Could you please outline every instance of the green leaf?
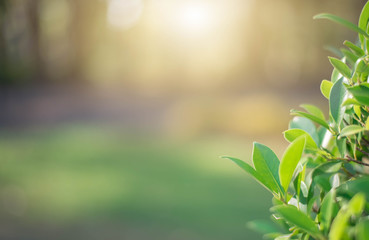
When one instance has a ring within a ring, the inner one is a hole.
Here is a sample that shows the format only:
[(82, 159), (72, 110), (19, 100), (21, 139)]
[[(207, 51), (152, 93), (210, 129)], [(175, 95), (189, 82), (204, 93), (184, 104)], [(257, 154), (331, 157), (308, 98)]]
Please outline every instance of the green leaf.
[(336, 68), (334, 68), (331, 75), (331, 82), (334, 83), (339, 80), (342, 76)]
[(346, 182), (339, 187), (337, 189), (337, 196), (339, 193), (339, 195), (350, 198), (355, 194), (359, 192), (361, 192), (365, 194), (367, 200), (369, 201), (369, 177), (366, 176), (366, 177), (357, 178), (357, 179), (349, 181)]
[(346, 230), (347, 223), (350, 217), (350, 216), (346, 209), (342, 207), (333, 221), (329, 234), (329, 239), (332, 240), (339, 240), (344, 239), (343, 237)]
[(317, 176), (313, 179), (315, 183), (319, 186), (326, 192), (330, 191), (330, 190), (332, 187), (330, 180), (330, 178), (332, 174), (326, 173), (322, 174)]
[(320, 88), (321, 92), (325, 98), (329, 99), (330, 92), (333, 85), (333, 83), (332, 82), (327, 80), (323, 80), (321, 83)]
[(354, 105), (353, 108), (355, 113), (360, 120), (361, 120), (361, 115), (362, 111), (361, 113), (361, 107), (356, 105)]
[(318, 129), (317, 134), (319, 139), (319, 143), (318, 146), (320, 146), (320, 145), (325, 148), (329, 145), (330, 139), (332, 139), (332, 134), (325, 128), (322, 127)]
[(342, 104), (342, 106), (355, 105), (360, 105), (360, 103), (355, 99), (349, 98), (345, 100)]
[(306, 148), (310, 149), (311, 150), (315, 150), (317, 149), (317, 145), (316, 143), (310, 135), (305, 131), (301, 129), (290, 129), (283, 132), (284, 136), (287, 141), (292, 142), (296, 139), (302, 136), (305, 136), (306, 138)]
[(339, 125), (343, 117), (344, 112), (345, 108), (341, 106), (343, 102), (346, 94), (346, 92), (345, 88), (343, 84), (343, 78), (342, 78), (336, 82), (333, 86), (330, 93), (329, 106), (331, 115), (336, 123)]
[(365, 202), (365, 197), (363, 193), (357, 193), (349, 202), (347, 207), (342, 207), (338, 213), (332, 224), (331, 229), (329, 235), (329, 239), (334, 240), (338, 240), (342, 239), (345, 233), (349, 220), (352, 215), (356, 215), (357, 216), (361, 214), (364, 208)]
[(350, 201), (348, 205), (348, 210), (351, 215), (354, 215), (359, 216), (363, 212), (364, 208), (366, 202), (364, 193), (357, 193)]
[(282, 205), (278, 206), (271, 207), (271, 211), (277, 213), (282, 217), (288, 222), (294, 225), (304, 231), (314, 236), (319, 239), (320, 237), (321, 239), (321, 234), (314, 221), (308, 216), (302, 212), (297, 209), (296, 207), (289, 205)]
[(306, 141), (306, 137), (305, 136), (301, 136), (292, 142), (285, 151), (280, 164), (279, 169), (279, 176), (281, 184), (284, 190), (287, 192), (289, 184), (290, 184), (293, 174), (297, 166), (297, 165), (301, 158), (305, 145)]
[(328, 57), (329, 59), (329, 60), (333, 66), (335, 68), (345, 77), (348, 79), (352, 78), (351, 77), (351, 71), (349, 67), (344, 63), (340, 60), (336, 58), (332, 57)]
[[(308, 198), (307, 213), (308, 214), (310, 215), (313, 210), (313, 207), (315, 204), (319, 199), (320, 198), (316, 195), (312, 194), (308, 194)], [(309, 193), (312, 192), (313, 192), (315, 191), (310, 189), (315, 188), (315, 184), (313, 182), (309, 189)]]
[(369, 72), (369, 67), (364, 58), (363, 56), (362, 58), (360, 58), (355, 62), (353, 70), (354, 73), (360, 74), (364, 73), (368, 74)]
[[(337, 161), (333, 161), (324, 163), (315, 168), (312, 172), (311, 178), (312, 180), (311, 185), (313, 185), (316, 183), (323, 187), (330, 188), (330, 180), (331, 176), (335, 174), (340, 170), (342, 166), (342, 162), (338, 160)], [(308, 198), (312, 198), (312, 193), (310, 190)]]
[(339, 151), (341, 157), (346, 157), (344, 156), (348, 153), (347, 152), (346, 138), (336, 138), (336, 145)]
[(366, 130), (369, 130), (369, 118), (367, 118), (365, 125)]
[(340, 49), (343, 54), (346, 58), (347, 62), (352, 66), (355, 64), (359, 57), (354, 54), (350, 51), (344, 48), (342, 48)]
[(313, 177), (314, 177), (321, 174), (326, 173), (335, 173), (339, 171), (342, 166), (342, 162), (338, 160), (336, 161), (332, 161), (324, 163), (315, 168), (313, 172)]
[(364, 30), (350, 22), (346, 20), (332, 14), (327, 13), (323, 13), (314, 16), (313, 19), (327, 19), (340, 24), (362, 35), (366, 38), (369, 38), (369, 35), (365, 32), (366, 28)]
[(361, 220), (357, 225), (355, 231), (356, 229), (356, 234), (357, 240), (368, 240), (369, 238), (369, 219), (361, 219)]
[[(303, 181), (305, 178), (306, 169), (306, 165), (305, 163), (301, 171), (297, 176), (294, 182), (295, 192), (296, 190), (297, 199), (299, 202), (298, 204), (302, 203), (306, 203), (307, 191), (308, 193), (307, 188)], [(300, 195), (301, 191), (303, 192), (303, 196)], [(298, 206), (300, 209), (299, 205)]]
[(340, 50), (335, 47), (331, 46), (327, 45), (329, 46), (324, 46), (324, 49), (332, 53), (338, 57), (339, 58), (343, 58), (344, 56)]
[(325, 117), (323, 112), (322, 111), (322, 110), (315, 106), (310, 104), (303, 104), (299, 106), (303, 108), (307, 111), (307, 112), (317, 117), (323, 119), (321, 120), (325, 120)]
[[(362, 29), (366, 30), (367, 28), (369, 17), (369, 3), (367, 2), (363, 8), (360, 15), (358, 25), (360, 29)], [(364, 47), (365, 46), (364, 41), (364, 37), (363, 35), (359, 35), (359, 37), (362, 47)]]
[(311, 114), (295, 110), (291, 110), (291, 114), (294, 115), (304, 117), (311, 120), (312, 121), (318, 124), (319, 124), (329, 130), (329, 126), (327, 122), (326, 121)]
[(314, 140), (317, 144), (318, 146), (320, 143), (320, 139), (316, 128), (313, 122), (307, 118), (295, 116), (290, 122), (289, 125), (289, 129), (300, 129), (306, 131)]
[(355, 98), (358, 102), (367, 106), (369, 106), (369, 84), (367, 83), (363, 83), (361, 84), (356, 86), (348, 87), (347, 89)]
[(277, 157), (273, 151), (265, 145), (258, 143), (254, 142), (253, 152), (252, 156), (255, 169), (261, 176), (268, 185), (272, 187), (273, 191), (277, 193), (283, 193), (281, 186), (279, 177), (278, 172), (280, 163)]
[(239, 159), (231, 157), (226, 156), (222, 156), (222, 158), (228, 159), (234, 162), (235, 163), (249, 174), (262, 185), (268, 190), (272, 192), (273, 193), (272, 189), (271, 188), (264, 180), (259, 173), (256, 172), (255, 169), (245, 162)]
[(318, 216), (321, 223), (321, 228), (326, 234), (328, 231), (331, 223), (333, 211), (333, 206), (335, 202), (335, 190), (333, 189), (328, 193), (327, 193), (322, 202), (319, 214)]
[(365, 53), (361, 48), (357, 46), (353, 43), (347, 40), (345, 42), (344, 40), (344, 45), (348, 47), (351, 51), (359, 57), (361, 57), (365, 55)]
[(365, 130), (366, 129), (358, 125), (349, 125), (342, 129), (340, 133), (340, 137), (343, 137), (353, 135), (361, 132)]
[(254, 143), (253, 151), (252, 156), (253, 162), (255, 169), (248, 164), (243, 161), (236, 158), (230, 157), (223, 157), (231, 160), (247, 172), (274, 194), (285, 194), (281, 186), (279, 178), (279, 161), (276, 155), (271, 149), (266, 146), (259, 143)]

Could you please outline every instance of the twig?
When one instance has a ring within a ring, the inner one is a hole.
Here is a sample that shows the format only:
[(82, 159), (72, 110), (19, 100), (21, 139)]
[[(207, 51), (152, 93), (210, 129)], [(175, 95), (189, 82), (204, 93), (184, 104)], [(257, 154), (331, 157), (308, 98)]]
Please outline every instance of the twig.
[(358, 147), (356, 147), (356, 151), (357, 150), (367, 156), (369, 156), (369, 153), (367, 152), (366, 152)]
[(345, 157), (347, 158), (331, 158), (328, 160), (340, 160), (350, 162), (354, 162), (361, 165), (368, 166), (369, 168), (369, 164), (367, 163), (362, 162), (352, 158), (348, 156)]
[(354, 162), (365, 166), (369, 166), (369, 164), (367, 163), (362, 162), (352, 158), (349, 156), (345, 156), (347, 157), (346, 161), (347, 161), (351, 162), (349, 161)]
[(362, 140), (368, 145), (369, 145), (369, 141), (364, 137), (362, 137)]

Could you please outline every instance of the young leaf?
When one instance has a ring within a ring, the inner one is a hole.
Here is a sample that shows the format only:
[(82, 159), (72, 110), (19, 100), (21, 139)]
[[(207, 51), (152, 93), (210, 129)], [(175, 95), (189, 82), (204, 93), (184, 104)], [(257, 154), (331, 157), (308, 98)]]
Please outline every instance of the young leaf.
[(330, 112), (335, 122), (339, 125), (343, 117), (344, 110), (345, 108), (341, 106), (343, 102), (346, 94), (346, 92), (345, 88), (343, 84), (343, 78), (342, 78), (336, 82), (333, 86), (331, 90), (330, 95), (329, 104)]
[(316, 150), (317, 148), (317, 144), (313, 139), (306, 131), (299, 129), (290, 129), (283, 132), (284, 136), (287, 141), (292, 142), (296, 139), (302, 136), (305, 136), (306, 138), (306, 148), (312, 150)]
[(328, 173), (331, 175), (335, 174), (336, 173), (340, 170), (342, 166), (342, 162), (337, 160), (338, 161), (332, 161), (324, 163), (315, 168), (312, 173), (312, 176), (313, 182), (315, 177)]
[(350, 201), (348, 205), (348, 210), (351, 215), (357, 215), (355, 216), (361, 215), (362, 212), (366, 203), (365, 197), (364, 193), (357, 193)]
[(278, 171), (280, 163), (277, 157), (273, 151), (265, 145), (255, 142), (254, 144), (252, 157), (255, 169), (261, 176), (268, 185), (272, 186), (273, 191), (277, 193), (283, 193), (280, 182)]
[(361, 132), (365, 130), (366, 129), (358, 125), (349, 125), (342, 129), (340, 133), (340, 137), (343, 137), (353, 135)]
[(310, 120), (304, 117), (300, 117), (296, 116), (290, 121), (289, 125), (289, 129), (299, 129), (303, 130), (309, 134), (314, 140), (317, 144), (318, 146), (320, 143), (320, 139), (316, 128), (313, 122)]
[(343, 58), (344, 56), (342, 52), (338, 48), (331, 46), (327, 45), (329, 46), (324, 46), (324, 49), (332, 53), (338, 57), (339, 58)]
[(361, 58), (360, 58), (356, 61), (354, 65), (353, 72), (358, 74), (367, 73), (365, 74), (369, 73), (369, 67), (364, 57), (363, 57)]
[(303, 108), (307, 111), (307, 112), (317, 117), (323, 119), (321, 120), (325, 120), (325, 117), (323, 112), (317, 107), (313, 105), (309, 104), (303, 104), (299, 106)]
[(348, 63), (352, 66), (355, 64), (359, 57), (354, 54), (350, 51), (344, 48), (339, 49), (341, 50)]
[(344, 45), (348, 47), (356, 56), (361, 57), (365, 55), (365, 53), (361, 48), (357, 46), (353, 43), (347, 40), (345, 42), (344, 40)]
[(329, 126), (327, 122), (326, 121), (311, 114), (295, 110), (291, 110), (291, 114), (294, 115), (304, 117), (311, 120), (312, 121), (320, 125), (329, 130)]
[(324, 13), (313, 16), (313, 19), (327, 19), (345, 26), (350, 29), (364, 36), (364, 37), (369, 39), (369, 35), (365, 32), (366, 28), (364, 30), (350, 22), (346, 20), (332, 14)]
[(222, 156), (222, 158), (228, 159), (234, 162), (235, 163), (249, 174), (263, 186), (268, 190), (272, 192), (273, 194), (272, 186), (268, 185), (268, 184), (262, 177), (259, 173), (255, 171), (255, 169), (245, 162), (239, 159), (231, 157), (226, 156)]
[(362, 213), (365, 203), (365, 195), (362, 193), (357, 193), (350, 201), (347, 208), (341, 208), (333, 222), (332, 225), (329, 235), (329, 239), (336, 240), (344, 239), (343, 238), (349, 219), (352, 215), (359, 215)]
[(314, 221), (308, 216), (304, 213), (300, 211), (295, 207), (290, 205), (282, 205), (278, 206), (271, 207), (271, 211), (277, 213), (287, 221), (304, 231), (319, 239), (321, 238), (321, 234)]
[(354, 105), (353, 108), (355, 113), (360, 120), (361, 120), (361, 107), (356, 105)]
[(347, 90), (354, 96), (357, 101), (364, 105), (369, 106), (369, 84), (367, 83), (363, 83), (361, 84), (356, 86), (348, 87)]
[(341, 208), (341, 209), (338, 213), (333, 222), (329, 233), (329, 239), (332, 240), (339, 240), (344, 239), (343, 237), (346, 229), (347, 223), (350, 217), (350, 215), (346, 209), (345, 208)]
[(354, 180), (348, 181), (337, 188), (337, 194), (344, 196), (351, 197), (356, 193), (360, 192), (364, 193), (368, 201), (369, 199), (369, 187), (368, 189), (369, 183), (369, 177), (368, 176), (364, 177), (358, 178)]
[(352, 98), (349, 98), (345, 100), (342, 104), (342, 106), (355, 105), (359, 105), (360, 107), (360, 104), (357, 100)]
[(356, 229), (356, 234), (357, 240), (365, 240), (369, 239), (369, 219), (362, 219), (357, 225), (355, 231)]
[(280, 164), (279, 169), (279, 176), (281, 184), (284, 190), (287, 192), (289, 184), (290, 184), (292, 177), (297, 165), (301, 158), (305, 145), (306, 141), (306, 137), (305, 136), (301, 136), (292, 142), (285, 151)]
[(347, 153), (347, 140), (346, 138), (342, 138), (338, 137), (340, 138), (336, 138), (336, 145), (341, 156), (342, 157), (344, 157)]
[(321, 223), (321, 227), (322, 229), (325, 233), (328, 232), (331, 222), (332, 218), (333, 208), (335, 196), (335, 191), (333, 188), (323, 199), (319, 214), (319, 219)]
[[(367, 28), (369, 17), (369, 2), (367, 2), (363, 8), (360, 15), (358, 25), (360, 29), (362, 29), (366, 30)], [(366, 45), (364, 43), (364, 37), (363, 35), (359, 35), (359, 38), (362, 45), (362, 46)]]
[(335, 68), (345, 77), (348, 79), (352, 78), (351, 77), (351, 71), (349, 67), (344, 63), (340, 60), (336, 58), (331, 57), (327, 57), (329, 58), (329, 60), (333, 66)]
[(330, 92), (333, 85), (333, 83), (332, 82), (327, 80), (323, 80), (321, 83), (320, 88), (321, 92), (325, 98), (329, 99)]
[(369, 130), (369, 118), (367, 118), (365, 125), (366, 130)]
[(335, 68), (334, 68), (331, 75), (331, 82), (334, 83), (339, 80), (342, 76), (342, 74), (340, 74), (340, 72)]
[[(306, 165), (305, 163), (301, 171), (297, 176), (294, 182), (295, 192), (296, 190), (297, 200), (299, 201), (298, 206), (299, 210), (300, 208), (300, 203), (306, 203), (307, 190), (306, 186), (303, 181), (305, 178), (306, 169)], [(303, 196), (300, 195), (301, 191), (303, 192)]]

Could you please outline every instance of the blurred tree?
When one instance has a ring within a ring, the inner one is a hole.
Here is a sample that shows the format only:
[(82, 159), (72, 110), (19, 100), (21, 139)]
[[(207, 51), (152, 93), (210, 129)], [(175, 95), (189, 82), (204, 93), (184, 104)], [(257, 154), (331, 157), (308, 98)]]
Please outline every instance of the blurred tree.
[(7, 1), (5, 0), (0, 0), (0, 84), (4, 81), (1, 81), (7, 77), (5, 77), (6, 65), (7, 65), (6, 61), (5, 42), (5, 38), (4, 34), (5, 24), (4, 18), (5, 12), (7, 5)]
[(41, 55), (40, 34), (40, 18), (39, 20), (40, 12), (40, 0), (31, 0), (26, 2), (27, 6), (26, 7), (27, 11), (26, 16), (29, 20), (30, 31), (29, 32), (29, 41), (32, 58), (33, 59), (31, 68), (33, 69), (33, 77), (34, 81), (39, 82), (43, 82), (47, 80), (44, 77), (43, 70), (44, 72), (43, 65), (43, 60)]
[[(282, 0), (277, 3), (270, 0), (252, 1), (241, 15), (250, 15), (225, 24), (233, 27), (231, 31), (218, 30), (209, 42), (183, 37), (180, 29), (171, 29), (176, 25), (170, 23), (174, 10), (169, 5), (180, 6), (180, 4), (168, 4), (164, 1), (159, 1), (157, 9), (150, 9), (150, 1), (142, 1), (145, 7), (140, 22), (132, 29), (119, 31), (109, 27), (107, 19), (109, 1), (91, 0), (0, 0), (0, 84), (47, 83), (57, 80), (61, 82), (89, 80), (107, 81), (110, 75), (126, 84), (137, 85), (141, 87), (176, 86), (185, 82), (196, 87), (204, 83), (207, 87), (212, 83), (217, 86), (214, 79), (219, 76), (221, 82), (229, 88), (236, 89), (247, 89), (251, 86), (269, 83), (274, 86), (282, 88), (304, 84), (311, 85), (314, 80), (319, 81), (329, 62), (317, 50), (325, 43), (336, 45), (333, 40), (342, 38), (335, 35), (343, 33), (336, 28), (324, 29), (313, 28), (311, 18), (315, 13), (331, 9), (333, 13), (347, 17), (351, 21), (358, 21), (354, 17), (366, 1), (362, 0), (352, 2), (341, 0), (323, 2), (316, 0), (308, 2), (304, 1)], [(185, 80), (180, 83), (172, 81), (181, 77)], [(211, 47), (220, 50), (214, 55)], [(200, 80), (189, 79), (198, 75)], [(247, 79), (258, 79), (258, 81), (244, 81)], [(122, 0), (122, 6), (129, 3)], [(323, 37), (316, 37), (321, 32)], [(121, 13), (129, 15), (130, 11)], [(178, 3), (185, 0), (172, 1)]]

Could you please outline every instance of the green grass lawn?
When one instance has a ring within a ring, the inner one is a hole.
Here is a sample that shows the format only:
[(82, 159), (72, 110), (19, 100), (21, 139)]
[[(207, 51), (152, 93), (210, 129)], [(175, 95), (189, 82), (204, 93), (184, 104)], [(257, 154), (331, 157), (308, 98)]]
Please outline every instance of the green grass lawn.
[(15, 231), (8, 230), (7, 234), (15, 239), (52, 239), (84, 239), (173, 240), (184, 239), (188, 240), (261, 239), (262, 236), (247, 229), (244, 224), (252, 219), (268, 219), (271, 195), (252, 180), (231, 162), (219, 158), (220, 155), (229, 154), (246, 158), (251, 155), (252, 143), (248, 141), (210, 137), (189, 141), (150, 137), (144, 135), (134, 136), (118, 129), (106, 129), (90, 126), (66, 126), (55, 129), (17, 132), (2, 131), (0, 138), (0, 201), (1, 221)]

